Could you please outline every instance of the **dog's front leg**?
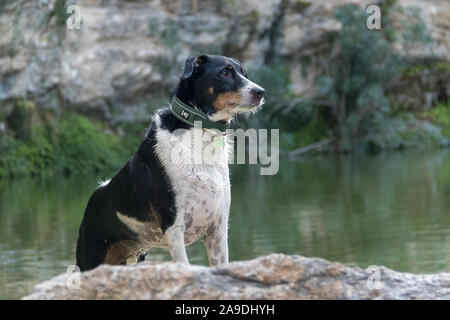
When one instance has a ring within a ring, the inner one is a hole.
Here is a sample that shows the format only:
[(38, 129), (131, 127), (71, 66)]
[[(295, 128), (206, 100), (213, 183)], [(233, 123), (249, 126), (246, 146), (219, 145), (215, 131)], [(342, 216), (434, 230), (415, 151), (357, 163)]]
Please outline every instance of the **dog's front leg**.
[(184, 233), (185, 229), (183, 225), (174, 225), (168, 228), (166, 232), (167, 236), (168, 246), (172, 259), (171, 261), (184, 263), (189, 264), (186, 252), (185, 244), (184, 239)]
[(206, 235), (204, 243), (205, 243), (210, 264), (210, 266), (216, 266), (228, 263), (228, 248), (227, 229), (225, 223), (216, 227), (213, 226), (211, 231)]

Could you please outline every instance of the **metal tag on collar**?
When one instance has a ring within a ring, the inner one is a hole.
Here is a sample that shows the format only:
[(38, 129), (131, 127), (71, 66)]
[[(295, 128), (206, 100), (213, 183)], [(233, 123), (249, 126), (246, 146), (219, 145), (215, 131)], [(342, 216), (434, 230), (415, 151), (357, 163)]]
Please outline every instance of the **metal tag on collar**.
[(190, 115), (187, 111), (183, 110), (182, 110), (180, 114), (183, 118), (187, 120), (190, 116)]
[(214, 136), (213, 140), (216, 146), (226, 147), (225, 146), (225, 135), (221, 135), (219, 136)]

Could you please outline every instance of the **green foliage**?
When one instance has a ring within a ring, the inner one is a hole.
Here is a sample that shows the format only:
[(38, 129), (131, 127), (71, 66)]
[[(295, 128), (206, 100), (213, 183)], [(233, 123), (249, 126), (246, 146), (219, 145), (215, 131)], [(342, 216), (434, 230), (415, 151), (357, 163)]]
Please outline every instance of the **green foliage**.
[(48, 13), (46, 24), (48, 25), (48, 24), (53, 17), (56, 19), (56, 24), (59, 26), (65, 26), (66, 22), (66, 20), (68, 17), (66, 5), (66, 0), (57, 0), (54, 6), (53, 10)]
[(264, 126), (271, 125), (276, 127), (280, 125), (280, 121), (283, 122), (285, 121), (284, 117), (280, 116), (280, 113), (284, 107), (288, 105), (291, 97), (289, 87), (290, 83), (289, 76), (289, 71), (286, 65), (279, 62), (275, 62), (270, 65), (265, 65), (257, 70), (249, 70), (249, 77), (263, 86), (268, 94), (266, 96), (266, 103), (261, 112), (262, 116), (258, 117), (259, 125)]
[(180, 39), (179, 30), (180, 27), (178, 23), (174, 21), (169, 21), (165, 29), (162, 33), (162, 41), (165, 46), (169, 48), (174, 48), (172, 47), (176, 46)]
[(314, 107), (309, 99), (293, 94), (290, 88), (290, 79), (288, 66), (280, 61), (276, 60), (273, 63), (263, 66), (257, 70), (249, 70), (249, 77), (254, 81), (264, 87), (267, 93), (265, 105), (259, 113), (257, 117), (253, 117), (248, 120), (249, 126), (268, 128), (276, 128), (282, 131), (280, 146), (281, 150), (289, 150), (298, 148), (318, 141), (327, 137), (327, 125), (325, 121), (318, 112), (318, 108)]
[(222, 45), (217, 43), (215, 43), (211, 44), (202, 46), (201, 50), (198, 51), (204, 52), (209, 54), (218, 55), (223, 55), (223, 52)]
[(441, 131), (444, 136), (450, 139), (450, 101), (446, 104), (440, 103), (430, 110), (425, 112), (424, 114), (429, 117), (432, 121), (434, 123), (441, 126), (442, 130)]
[[(304, 116), (309, 117), (311, 110), (310, 105), (306, 103), (304, 99), (294, 96), (290, 89), (289, 67), (279, 61), (274, 61), (272, 64), (263, 66), (257, 70), (249, 70), (249, 77), (254, 81), (264, 87), (267, 93), (266, 98), (266, 102), (260, 113), (256, 120), (258, 125), (264, 127), (280, 128), (290, 131), (294, 131), (298, 129), (298, 120)], [(297, 108), (300, 104), (303, 108)]]
[(432, 36), (428, 33), (425, 23), (421, 19), (421, 12), (420, 8), (414, 7), (407, 7), (402, 10), (406, 14), (407, 18), (410, 22), (406, 25), (406, 29), (402, 33), (403, 40), (408, 43), (420, 42), (424, 44), (429, 44), (433, 42)]
[(100, 126), (96, 126), (91, 122), (85, 118), (75, 115), (68, 115), (62, 122), (58, 131), (57, 144), (60, 155), (61, 163), (65, 171), (76, 174), (92, 170), (97, 172), (103, 169), (112, 169), (117, 163), (120, 158), (119, 154), (120, 146), (120, 139), (114, 135), (103, 134)]
[(381, 32), (377, 32), (367, 29), (365, 22), (367, 18), (365, 12), (354, 5), (339, 7), (335, 12), (335, 16), (342, 24), (342, 30), (332, 37), (333, 44), (339, 48), (339, 52), (329, 61), (327, 72), (317, 79), (317, 92), (320, 99), (327, 101), (328, 105), (332, 106), (332, 118), (335, 124), (334, 133), (337, 139), (337, 151), (352, 151), (365, 149), (364, 144), (374, 135), (383, 130), (383, 122), (389, 114), (391, 107), (389, 101), (384, 92), (383, 84), (398, 74), (397, 70), (401, 63), (400, 59), (395, 55), (390, 45)]
[(408, 45), (416, 43), (426, 44), (430, 44), (434, 41), (427, 29), (426, 25), (423, 21), (421, 15), (421, 10), (419, 7), (403, 6), (398, 4), (396, 0), (387, 0), (382, 3), (383, 18), (382, 19), (383, 27), (382, 25), (383, 31), (387, 39), (392, 42), (397, 41), (402, 41)]
[(16, 137), (20, 139), (25, 140), (29, 139), (31, 132), (31, 117), (33, 112), (35, 108), (35, 104), (31, 101), (22, 99), (17, 100), (11, 113), (7, 116), (6, 120), (10, 128), (15, 131)]
[(436, 146), (448, 144), (448, 139), (442, 135), (441, 128), (427, 121), (420, 120), (410, 113), (405, 113), (398, 117), (386, 119), (383, 123), (383, 131), (372, 136), (371, 137), (366, 146), (368, 150), (373, 152), (383, 150), (388, 150), (408, 148), (421, 148), (424, 146)]
[(159, 31), (159, 23), (157, 19), (153, 18), (148, 20), (148, 31), (150, 36), (157, 36)]
[(55, 149), (48, 140), (43, 137), (37, 137), (32, 140), (25, 143), (19, 140), (13, 138), (3, 134), (0, 138), (0, 177), (11, 176), (15, 177), (17, 176), (38, 175), (40, 171), (51, 166), (55, 160)]
[(283, 150), (292, 150), (306, 146), (318, 141), (323, 140), (327, 138), (326, 123), (323, 119), (314, 120), (312, 118), (305, 126), (301, 126), (297, 131), (283, 131), (283, 138), (280, 142), (280, 148)]
[(79, 115), (69, 114), (63, 116), (56, 126), (42, 125), (38, 128), (34, 128), (30, 140), (24, 141), (3, 134), (0, 139), (0, 177), (35, 176), (41, 175), (49, 171), (53, 172), (58, 169), (67, 174), (74, 174), (106, 172), (116, 170), (125, 163), (130, 155), (134, 152), (138, 145), (138, 136), (120, 137), (113, 134), (104, 133), (104, 129), (100, 124), (94, 123)]
[(404, 77), (410, 78), (418, 75), (425, 71), (438, 72), (446, 72), (450, 71), (450, 62), (440, 61), (441, 62), (436, 62), (429, 64), (419, 64), (401, 67), (399, 70)]
[(3, 10), (7, 3), (7, 0), (0, 0), (0, 15), (3, 11)]
[[(410, 22), (404, 24), (405, 29), (401, 32), (394, 33), (388, 18), (381, 32), (367, 29), (366, 24), (367, 14), (364, 10), (354, 5), (348, 5), (337, 8), (334, 17), (342, 23), (342, 29), (330, 36), (330, 47), (338, 50), (330, 50), (330, 57), (325, 70), (316, 80), (316, 97), (309, 99), (294, 95), (290, 89), (290, 69), (279, 60), (250, 73), (250, 77), (267, 89), (267, 101), (257, 120), (249, 120), (250, 124), (257, 125), (267, 128), (280, 128), (283, 132), (281, 144), (282, 149), (291, 149), (301, 147), (326, 138), (336, 138), (336, 152), (373, 152), (381, 150), (416, 146), (422, 143), (440, 144), (444, 141), (438, 126), (410, 117), (394, 116), (399, 109), (395, 97), (386, 95), (384, 87), (390, 81), (401, 75), (414, 74), (431, 68), (435, 70), (446, 70), (449, 66), (442, 62), (412, 67), (403, 59), (395, 54), (389, 41), (403, 37), (403, 41), (430, 43), (428, 35), (417, 10), (406, 10), (407, 15), (413, 16)], [(382, 10), (394, 10), (396, 1), (387, 1)], [(307, 58), (301, 58), (302, 71), (310, 62)]]

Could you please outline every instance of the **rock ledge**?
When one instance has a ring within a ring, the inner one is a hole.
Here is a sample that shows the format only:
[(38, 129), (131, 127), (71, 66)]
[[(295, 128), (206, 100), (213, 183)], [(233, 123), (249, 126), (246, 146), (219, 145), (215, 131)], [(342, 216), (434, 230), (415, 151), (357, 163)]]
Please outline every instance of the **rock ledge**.
[(22, 299), (450, 299), (450, 273), (419, 275), (397, 272), (384, 267), (373, 267), (366, 270), (349, 267), (317, 258), (309, 258), (293, 255), (273, 254), (248, 261), (235, 262), (223, 267), (212, 268), (201, 266), (176, 264), (171, 262), (159, 263), (145, 262), (130, 266), (111, 266), (103, 265), (91, 271), (83, 273), (65, 273), (36, 286), (33, 292)]

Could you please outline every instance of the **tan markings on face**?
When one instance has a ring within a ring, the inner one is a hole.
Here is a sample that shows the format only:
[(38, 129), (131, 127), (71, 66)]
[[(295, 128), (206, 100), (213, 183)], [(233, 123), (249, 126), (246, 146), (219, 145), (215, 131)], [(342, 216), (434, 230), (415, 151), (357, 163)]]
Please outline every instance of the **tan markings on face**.
[(211, 93), (211, 95), (214, 94), (214, 88), (213, 87), (209, 87), (208, 91), (210, 95)]
[(233, 69), (232, 65), (228, 65), (227, 68), (228, 70), (232, 70)]
[(241, 105), (242, 101), (242, 97), (240, 92), (232, 91), (234, 92), (227, 92), (219, 94), (216, 99), (213, 105), (217, 111), (221, 111), (225, 109), (232, 109), (236, 107), (237, 106)]

